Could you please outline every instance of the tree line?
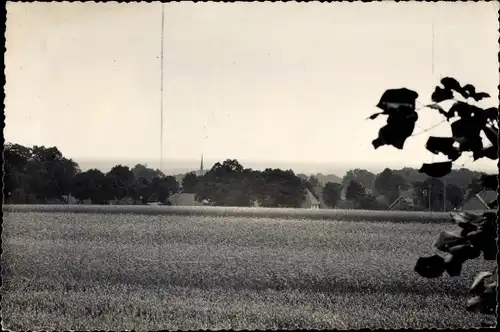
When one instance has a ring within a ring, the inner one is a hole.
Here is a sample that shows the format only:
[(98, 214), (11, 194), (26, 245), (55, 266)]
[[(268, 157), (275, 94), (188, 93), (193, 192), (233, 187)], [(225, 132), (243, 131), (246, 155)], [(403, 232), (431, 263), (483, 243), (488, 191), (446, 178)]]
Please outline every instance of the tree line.
[(479, 181), (482, 174), (465, 169), (453, 171), (445, 181), (423, 175), (414, 169), (408, 168), (397, 170), (386, 169), (377, 174), (361, 169), (355, 169), (347, 172), (340, 183), (332, 182), (323, 183), (317, 178), (323, 175), (311, 176), (295, 173), (291, 170), (285, 170), (268, 168), (263, 171), (244, 168), (235, 158), (216, 163), (204, 175), (193, 172), (185, 174), (179, 184), (174, 176), (165, 175), (162, 171), (138, 164), (131, 168), (118, 164), (105, 173), (97, 169), (81, 170), (76, 162), (66, 157), (55, 147), (34, 146), (30, 147), (8, 143), (4, 150), (4, 187), (3, 192), (6, 204), (34, 204), (67, 203), (71, 196), (81, 202), (92, 204), (145, 204), (152, 201), (169, 204), (168, 198), (179, 192), (194, 194), (197, 201), (216, 206), (239, 206), (286, 207), (296, 208), (301, 207), (304, 201), (307, 188), (322, 204), (325, 208), (386, 209), (404, 192), (410, 192), (415, 203), (414, 210), (427, 209), (440, 210), (444, 208), (450, 209), (459, 207), (467, 197), (481, 191)]

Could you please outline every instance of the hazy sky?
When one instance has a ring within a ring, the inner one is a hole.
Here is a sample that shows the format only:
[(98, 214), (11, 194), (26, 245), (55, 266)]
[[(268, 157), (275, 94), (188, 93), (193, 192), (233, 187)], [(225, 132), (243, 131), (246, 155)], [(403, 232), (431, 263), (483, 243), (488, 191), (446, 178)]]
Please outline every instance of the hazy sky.
[[(202, 152), (207, 160), (220, 160), (230, 157), (245, 161), (337, 164), (397, 166), (416, 165), (433, 160), (432, 154), (425, 150), (425, 141), (430, 134), (449, 135), (449, 127), (444, 124), (429, 132), (409, 139), (404, 152), (388, 146), (374, 150), (371, 144), (386, 119), (364, 120), (378, 109), (374, 107), (385, 89), (405, 87), (418, 91), (420, 104), (428, 103), (434, 86), (442, 77), (451, 75), (464, 83), (470, 83), (496, 97), (488, 103), (497, 106), (498, 64), (498, 4), (484, 2), (400, 3), (165, 3), (164, 52), (164, 159), (198, 159)], [(11, 3), (7, 4), (6, 103), (6, 140), (27, 145), (57, 146), (65, 155), (76, 160), (160, 160), (160, 71), (161, 3), (47, 3)], [(442, 121), (439, 114), (423, 109), (415, 133)], [(467, 162), (467, 167), (496, 170), (494, 161)], [(434, 25), (434, 57), (432, 42), (432, 21)]]

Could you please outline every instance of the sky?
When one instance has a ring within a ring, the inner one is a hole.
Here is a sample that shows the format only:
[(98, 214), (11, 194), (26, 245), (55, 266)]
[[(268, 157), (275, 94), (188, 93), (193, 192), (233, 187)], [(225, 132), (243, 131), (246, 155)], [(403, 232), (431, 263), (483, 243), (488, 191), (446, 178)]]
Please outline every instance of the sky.
[[(425, 150), (425, 143), (429, 135), (448, 136), (451, 132), (446, 123), (407, 140), (404, 151), (385, 146), (375, 150), (371, 144), (386, 119), (366, 120), (368, 116), (378, 111), (375, 106), (386, 89), (405, 87), (419, 92), (418, 105), (426, 105), (434, 88), (442, 77), (453, 76), (462, 83), (471, 83), (495, 97), (482, 105), (498, 106), (498, 4), (483, 2), (280, 3), (164, 3), (163, 56), (163, 147), (161, 151), (161, 41), (162, 3), (74, 3), (7, 3), (5, 74), (6, 141), (27, 145), (57, 146), (64, 155), (80, 163), (139, 161), (159, 166), (161, 155), (164, 169), (174, 165), (198, 166), (201, 153), (208, 163), (234, 157), (245, 165), (296, 165), (302, 171), (321, 171), (332, 169), (419, 166), (424, 162), (446, 160)], [(415, 134), (443, 121), (438, 113), (425, 108), (420, 111)], [(482, 170), (497, 170), (494, 161), (460, 158), (455, 165)]]

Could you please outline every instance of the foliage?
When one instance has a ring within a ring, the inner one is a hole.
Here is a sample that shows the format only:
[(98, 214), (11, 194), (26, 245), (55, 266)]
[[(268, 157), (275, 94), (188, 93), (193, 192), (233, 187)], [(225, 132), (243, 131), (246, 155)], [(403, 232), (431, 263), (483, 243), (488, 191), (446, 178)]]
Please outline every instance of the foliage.
[(191, 172), (186, 174), (182, 180), (182, 186), (183, 192), (188, 193), (195, 193), (196, 191), (196, 186), (199, 180), (198, 177), (195, 172)]
[(401, 175), (394, 173), (391, 169), (387, 168), (380, 173), (376, 175), (374, 183), (374, 188), (376, 192), (381, 194), (385, 196), (392, 202), (398, 198), (402, 190), (406, 190), (409, 187)]
[(322, 193), (323, 195), (323, 199), (326, 205), (331, 208), (336, 207), (337, 203), (341, 198), (342, 185), (338, 183), (327, 182), (324, 188)]
[[(441, 86), (436, 86), (431, 98), (434, 103), (426, 107), (439, 111), (449, 123), (452, 119), (456, 120), (450, 123), (452, 137), (429, 137), (426, 147), (430, 152), (447, 156), (448, 161), (422, 165), (420, 172), (435, 178), (443, 177), (451, 172), (453, 162), (465, 153), (471, 153), (474, 160), (482, 158), (498, 160), (498, 109), (493, 107), (485, 109), (469, 103), (472, 99), (477, 102), (490, 96), (485, 92), (477, 92), (472, 84), (461, 85), (455, 78), (446, 77), (441, 80)], [(436, 248), (448, 254), (444, 259), (438, 255), (419, 258), (414, 270), (421, 275), (428, 278), (439, 276), (446, 270), (450, 276), (460, 275), (462, 265), (466, 260), (478, 258), (482, 251), (484, 260), (495, 259), (497, 252), (497, 234), (496, 215), (492, 213), (484, 213), (480, 216), (465, 214), (451, 215), (456, 224), (462, 228), (460, 234), (442, 232), (435, 244)], [(382, 114), (388, 115), (387, 123), (379, 132), (379, 137), (372, 142), (375, 149), (383, 145), (391, 145), (402, 150), (406, 139), (412, 135), (418, 116), (414, 105), (419, 94), (403, 87), (402, 89), (387, 90), (382, 96), (377, 106), (384, 111), (371, 115), (371, 120)], [(483, 280), (487, 276), (496, 276), (496, 269), (493, 273), (485, 272), (479, 274), (470, 289), (470, 293), (473, 297), (469, 300), (468, 309), (485, 313), (494, 314), (496, 306), (496, 297), (494, 290), (496, 286), (496, 277), (486, 287)], [(484, 175), (480, 180), (482, 187), (497, 191), (498, 181), (497, 175)], [(436, 191), (438, 196), (442, 198), (445, 188), (436, 182), (427, 181), (431, 192)], [(441, 102), (452, 101), (452, 105), (447, 111)], [(480, 133), (485, 135), (489, 143), (485, 147)], [(448, 191), (454, 195), (458, 190), (451, 186)], [(460, 95), (463, 100), (456, 99)], [(452, 199), (456, 203), (456, 196)], [(426, 185), (425, 180), (422, 186)]]
[(351, 180), (355, 180), (360, 184), (367, 190), (372, 191), (374, 187), (374, 183), (376, 176), (375, 174), (367, 170), (363, 169), (354, 169), (346, 172), (342, 180), (342, 186), (346, 188), (349, 184)]
[(350, 181), (347, 186), (345, 195), (347, 199), (352, 201), (356, 203), (361, 201), (361, 199), (367, 195), (366, 189), (357, 181), (355, 180), (350, 180)]

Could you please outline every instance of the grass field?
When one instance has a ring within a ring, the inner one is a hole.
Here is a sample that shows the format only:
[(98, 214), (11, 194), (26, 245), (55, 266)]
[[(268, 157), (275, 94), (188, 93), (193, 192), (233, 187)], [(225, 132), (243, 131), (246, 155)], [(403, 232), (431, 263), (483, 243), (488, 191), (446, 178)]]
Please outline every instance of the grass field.
[(418, 256), (432, 254), (431, 245), (438, 232), (446, 228), (443, 224), (358, 222), (237, 217), (167, 216), (151, 215), (78, 213), (8, 212), (3, 215), (2, 296), (3, 328), (11, 330), (51, 330), (76, 329), (80, 330), (237, 329), (286, 329), (417, 328), (432, 327), (443, 328), (478, 327), (483, 317), (465, 312), (467, 289), (478, 269), (489, 267), (492, 263), (468, 262), (460, 278), (423, 279), (412, 270)]

